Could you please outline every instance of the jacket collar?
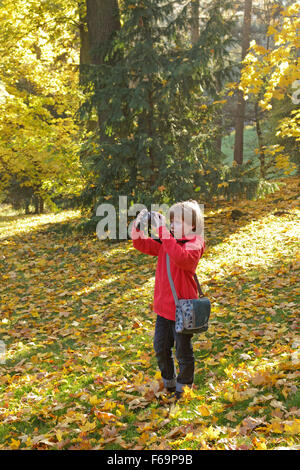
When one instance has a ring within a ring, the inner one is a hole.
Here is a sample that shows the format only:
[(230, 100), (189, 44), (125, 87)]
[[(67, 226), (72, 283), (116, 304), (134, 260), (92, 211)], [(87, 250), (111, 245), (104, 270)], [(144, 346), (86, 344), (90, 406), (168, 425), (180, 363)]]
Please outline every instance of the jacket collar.
[[(196, 240), (196, 234), (195, 236), (191, 238), (183, 237), (178, 239), (177, 237), (177, 240), (176, 238), (177, 242), (187, 243), (185, 242), (194, 241)], [(170, 230), (171, 235), (174, 237), (173, 233)]]

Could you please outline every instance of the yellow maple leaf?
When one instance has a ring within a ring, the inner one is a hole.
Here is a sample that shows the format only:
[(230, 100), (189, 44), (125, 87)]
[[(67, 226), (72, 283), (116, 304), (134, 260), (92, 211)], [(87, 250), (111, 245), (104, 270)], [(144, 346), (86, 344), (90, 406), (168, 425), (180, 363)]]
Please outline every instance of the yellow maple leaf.
[(191, 399), (195, 398), (196, 395), (195, 394), (191, 388), (187, 386), (185, 386), (183, 390), (183, 397), (186, 399)]
[(284, 424), (284, 428), (287, 433), (294, 435), (300, 434), (300, 419), (295, 419), (294, 421), (290, 422)]
[(111, 401), (107, 400), (104, 405), (103, 408), (104, 411), (109, 411), (115, 408), (117, 405), (116, 403)]
[(207, 406), (203, 405), (201, 405), (197, 407), (197, 409), (203, 417), (204, 416), (209, 416), (210, 414), (210, 412)]
[(32, 445), (32, 440), (30, 436), (28, 436), (26, 441), (25, 444), (27, 447), (31, 447)]
[(63, 434), (61, 430), (57, 430), (56, 435), (57, 440), (60, 442), (62, 440), (62, 436)]
[(91, 396), (89, 400), (91, 405), (96, 405), (99, 401), (96, 395), (92, 395), (94, 396)]
[(102, 422), (106, 424), (107, 423), (111, 421), (115, 421), (116, 420), (116, 416), (114, 414), (106, 412), (98, 411), (96, 411), (95, 414), (98, 419)]
[(277, 433), (281, 433), (283, 432), (283, 428), (282, 423), (278, 422), (279, 421), (275, 421), (271, 424), (271, 428), (272, 432)]
[(209, 428), (204, 431), (203, 435), (209, 440), (214, 440), (218, 438), (220, 433), (220, 431), (216, 429), (213, 428), (213, 426), (210, 426)]
[(21, 442), (18, 440), (16, 440), (12, 438), (10, 444), (10, 448), (13, 449), (18, 449), (20, 446)]
[(256, 450), (267, 450), (267, 446), (264, 438), (259, 439), (255, 437), (254, 436), (253, 442), (252, 440), (254, 446)]
[(93, 431), (96, 427), (96, 423), (95, 421), (91, 422), (88, 422), (88, 420), (85, 424), (80, 427), (80, 430), (83, 432), (88, 432)]

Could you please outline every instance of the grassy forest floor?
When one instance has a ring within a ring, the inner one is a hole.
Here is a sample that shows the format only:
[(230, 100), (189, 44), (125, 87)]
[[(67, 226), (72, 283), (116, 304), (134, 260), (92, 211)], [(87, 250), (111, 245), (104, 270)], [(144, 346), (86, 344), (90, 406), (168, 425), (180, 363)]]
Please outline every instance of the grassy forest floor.
[[(0, 386), (0, 449), (261, 449), (300, 448), (300, 393), (298, 388), (300, 339), (297, 335), (297, 315), (299, 311), (299, 223), (300, 219), (299, 196), (300, 177), (293, 177), (280, 180), (283, 184), (279, 190), (263, 199), (205, 206), (205, 238), (207, 248), (197, 268), (197, 274), (203, 289), (212, 302), (212, 313), (209, 331), (193, 338), (196, 366), (194, 389), (187, 389), (179, 402), (167, 398), (163, 389), (152, 346), (155, 320), (152, 304), (156, 258), (144, 255), (134, 249), (130, 240), (112, 245), (92, 235), (67, 234), (64, 227), (76, 227), (81, 219), (78, 211), (65, 211), (55, 214), (33, 215), (17, 215), (4, 205), (0, 214), (1, 270), (0, 296), (1, 301), (0, 336), (2, 351)], [(244, 215), (236, 221), (231, 218), (232, 209), (240, 209)]]

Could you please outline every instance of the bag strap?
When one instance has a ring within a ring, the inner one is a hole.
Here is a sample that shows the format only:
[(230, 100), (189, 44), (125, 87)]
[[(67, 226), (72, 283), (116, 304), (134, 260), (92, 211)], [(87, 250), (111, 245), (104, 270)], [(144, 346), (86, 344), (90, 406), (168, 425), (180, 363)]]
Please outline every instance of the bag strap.
[[(169, 280), (176, 306), (178, 302), (178, 298), (174, 284), (171, 274), (170, 265), (170, 261), (169, 256), (166, 252), (166, 257), (167, 271)], [(202, 290), (197, 277), (196, 272), (194, 275), (194, 278), (196, 282), (199, 295), (199, 297), (203, 297), (205, 296)]]
[(173, 280), (171, 275), (170, 266), (170, 262), (168, 254), (166, 252), (166, 256), (167, 270), (168, 276), (171, 288), (175, 302), (175, 305), (179, 304), (178, 303), (178, 297), (175, 288)]
[(198, 290), (199, 296), (200, 297), (204, 297), (205, 295), (202, 290), (196, 274), (195, 272), (194, 277), (194, 278), (196, 282)]

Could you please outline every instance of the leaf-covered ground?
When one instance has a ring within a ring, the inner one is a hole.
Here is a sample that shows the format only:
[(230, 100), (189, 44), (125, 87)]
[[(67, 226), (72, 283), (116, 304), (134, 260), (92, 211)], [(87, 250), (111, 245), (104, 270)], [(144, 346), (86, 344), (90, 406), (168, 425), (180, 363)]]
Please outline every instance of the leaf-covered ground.
[[(0, 387), (0, 449), (262, 449), (299, 448), (300, 417), (299, 368), (300, 339), (297, 335), (297, 315), (299, 311), (299, 219), (299, 178), (282, 179), (281, 189), (263, 199), (229, 204), (223, 202), (205, 207), (205, 236), (207, 249), (198, 266), (197, 273), (203, 289), (213, 303), (210, 330), (193, 338), (196, 361), (195, 384), (193, 390), (186, 390), (184, 397), (177, 403), (167, 398), (163, 389), (152, 346), (155, 320), (152, 304), (156, 258), (144, 255), (134, 250), (130, 240), (112, 245), (93, 236), (71, 234), (64, 229), (78, 225), (80, 219), (78, 211), (66, 211), (56, 214), (34, 215), (16, 215), (3, 206), (0, 221), (1, 312), (0, 325), (0, 339), (2, 344)], [(242, 210), (243, 216), (234, 221), (231, 214), (233, 209)]]

